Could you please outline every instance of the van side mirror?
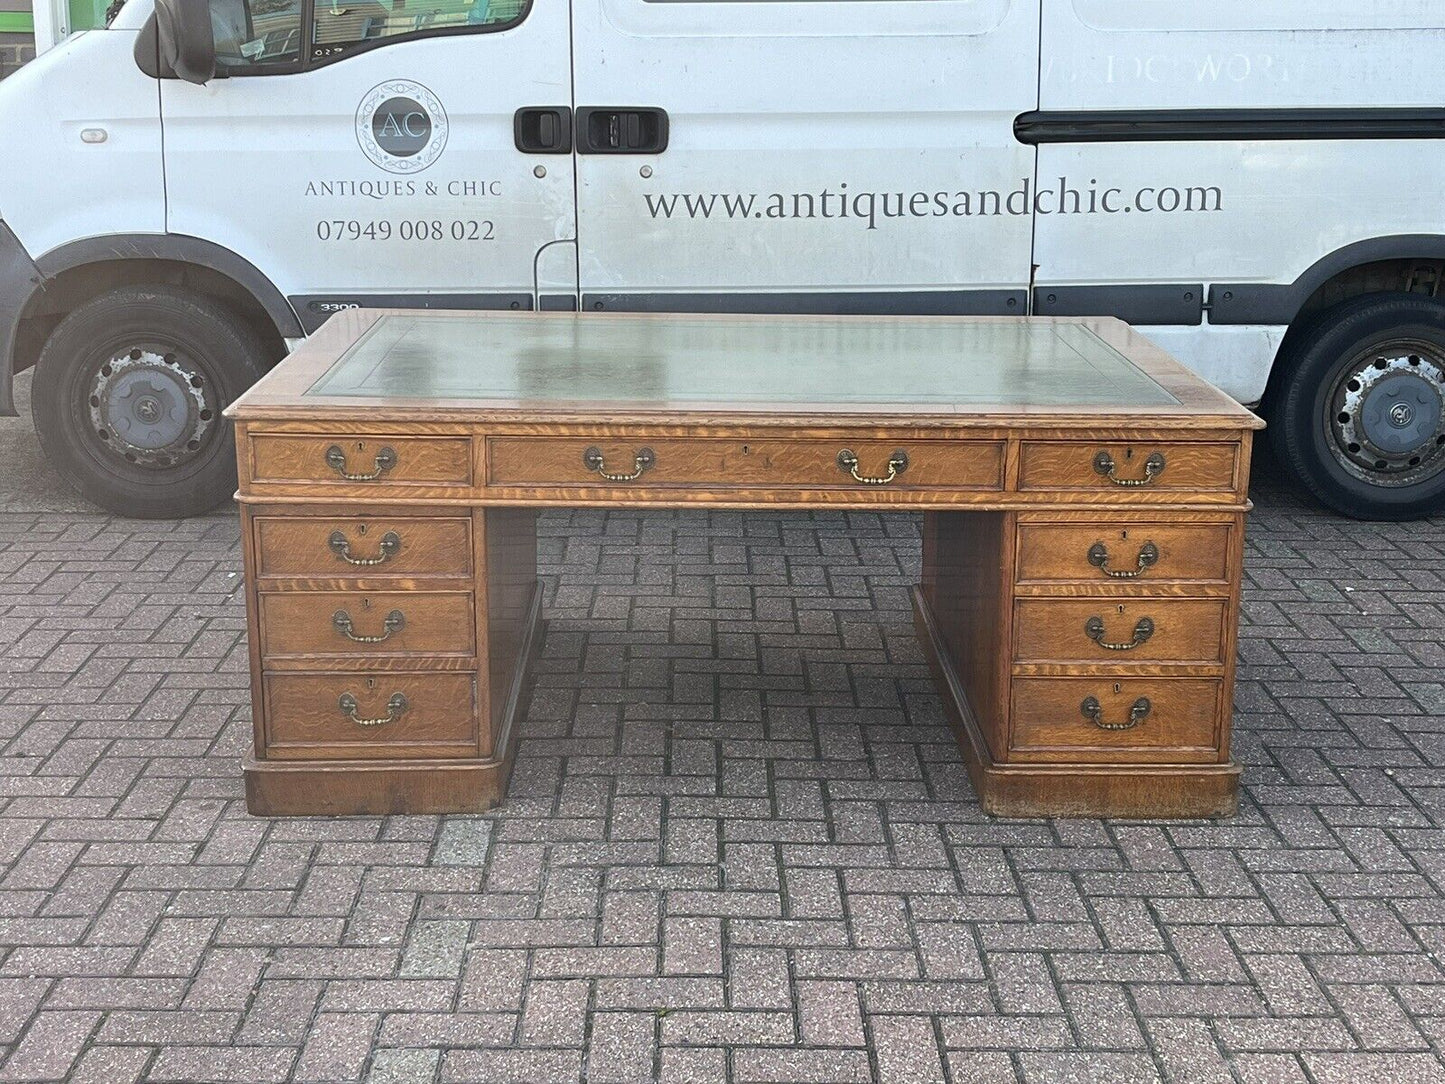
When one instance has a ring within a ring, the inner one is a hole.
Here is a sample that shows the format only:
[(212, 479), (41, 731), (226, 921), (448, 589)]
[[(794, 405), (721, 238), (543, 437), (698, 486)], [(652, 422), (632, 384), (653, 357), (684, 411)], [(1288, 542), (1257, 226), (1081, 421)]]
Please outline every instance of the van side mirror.
[(216, 52), (208, 0), (156, 0), (155, 7), (137, 40), (134, 55), (140, 70), (154, 78), (177, 78), (202, 86), (216, 76)]

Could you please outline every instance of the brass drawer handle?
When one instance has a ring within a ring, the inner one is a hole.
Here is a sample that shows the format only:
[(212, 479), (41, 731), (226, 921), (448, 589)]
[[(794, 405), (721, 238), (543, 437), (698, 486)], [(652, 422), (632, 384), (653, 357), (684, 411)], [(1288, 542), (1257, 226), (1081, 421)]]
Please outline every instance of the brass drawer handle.
[(394, 722), (402, 716), (409, 708), (408, 698), (402, 693), (398, 691), (390, 697), (387, 704), (388, 713), (385, 717), (363, 718), (357, 716), (358, 702), (352, 693), (341, 694), (338, 703), (340, 711), (355, 724), (362, 727), (375, 727)]
[(363, 644), (375, 644), (385, 642), (394, 634), (402, 630), (405, 625), (405, 618), (400, 610), (394, 609), (388, 613), (384, 619), (381, 633), (376, 635), (360, 635), (355, 632), (352, 618), (346, 610), (340, 609), (333, 614), (332, 623), (336, 630), (347, 639), (353, 642)]
[(656, 456), (652, 449), (643, 447), (634, 455), (634, 472), (627, 474), (606, 472), (603, 453), (595, 446), (590, 446), (583, 454), (583, 461), (587, 469), (596, 473), (605, 480), (616, 482), (629, 482), (640, 478), (645, 472), (656, 464)]
[(1108, 451), (1100, 450), (1093, 460), (1093, 468), (1097, 473), (1106, 477), (1112, 484), (1127, 487), (1139, 487), (1151, 484), (1164, 472), (1166, 465), (1165, 455), (1158, 452), (1151, 453), (1144, 461), (1144, 475), (1140, 478), (1121, 478), (1116, 475), (1116, 464)]
[(387, 531), (380, 540), (378, 556), (372, 557), (353, 557), (350, 552), (350, 543), (341, 530), (331, 532), (328, 541), (328, 546), (338, 557), (353, 566), (364, 567), (381, 565), (397, 553), (401, 545), (401, 539), (395, 531)]
[(1085, 623), (1085, 634), (1101, 647), (1113, 651), (1124, 651), (1136, 648), (1149, 639), (1155, 631), (1154, 621), (1146, 616), (1141, 618), (1136, 622), (1132, 639), (1127, 642), (1110, 642), (1103, 639), (1105, 628), (1103, 618), (1099, 616), (1092, 616)]
[(397, 465), (398, 457), (394, 449), (388, 446), (382, 447), (374, 456), (374, 470), (364, 473), (355, 473), (347, 471), (347, 458), (343, 449), (338, 445), (330, 445), (325, 454), (326, 463), (344, 479), (350, 481), (371, 481), (379, 478)]
[(1082, 715), (1100, 729), (1108, 731), (1122, 731), (1136, 728), (1152, 710), (1152, 704), (1147, 697), (1138, 697), (1131, 706), (1127, 721), (1119, 723), (1107, 723), (1102, 720), (1102, 706), (1095, 696), (1088, 696), (1081, 702), (1080, 709)]
[(1138, 552), (1135, 569), (1110, 569), (1108, 565), (1109, 555), (1106, 545), (1102, 542), (1095, 542), (1086, 553), (1088, 562), (1098, 568), (1106, 575), (1113, 578), (1134, 578), (1143, 574), (1145, 570), (1155, 565), (1159, 559), (1159, 550), (1152, 541), (1146, 541)]
[(885, 485), (892, 482), (897, 476), (905, 471), (909, 464), (909, 458), (904, 450), (895, 450), (887, 462), (888, 474), (882, 477), (861, 475), (858, 470), (858, 456), (850, 449), (843, 449), (838, 454), (836, 462), (841, 470), (850, 474), (855, 481), (869, 485)]

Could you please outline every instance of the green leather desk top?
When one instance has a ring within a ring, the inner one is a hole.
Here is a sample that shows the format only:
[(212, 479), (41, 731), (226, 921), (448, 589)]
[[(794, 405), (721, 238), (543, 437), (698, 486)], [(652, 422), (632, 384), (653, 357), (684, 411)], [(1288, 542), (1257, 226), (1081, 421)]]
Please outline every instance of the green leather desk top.
[(306, 392), (306, 396), (657, 405), (700, 403), (751, 405), (894, 403), (902, 405), (1050, 406), (1125, 405), (1144, 407), (1179, 404), (1176, 397), (1082, 323), (857, 317), (844, 319), (797, 316), (722, 318), (687, 316), (539, 316), (528, 314), (394, 314), (381, 316)]

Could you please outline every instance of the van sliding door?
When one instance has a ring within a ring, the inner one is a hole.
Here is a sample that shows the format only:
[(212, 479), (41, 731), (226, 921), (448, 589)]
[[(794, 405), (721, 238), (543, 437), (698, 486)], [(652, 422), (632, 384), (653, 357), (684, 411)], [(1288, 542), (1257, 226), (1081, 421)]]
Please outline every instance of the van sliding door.
[(1012, 121), (1036, 105), (1037, 0), (683, 0), (573, 0), (580, 285), (584, 310), (1024, 313), (1031, 256), (1033, 149), (1014, 140)]

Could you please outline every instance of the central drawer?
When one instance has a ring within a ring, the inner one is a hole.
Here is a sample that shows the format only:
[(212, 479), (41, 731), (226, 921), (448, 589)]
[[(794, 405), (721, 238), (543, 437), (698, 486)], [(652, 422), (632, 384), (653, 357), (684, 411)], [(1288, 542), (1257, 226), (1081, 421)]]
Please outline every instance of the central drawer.
[(610, 437), (494, 438), (487, 440), (488, 484), (494, 486), (632, 487), (704, 486), (720, 488), (905, 489), (915, 487), (993, 491), (1003, 488), (1004, 443), (997, 440), (903, 440), (884, 442), (846, 437), (804, 440), (692, 438)]
[(477, 755), (478, 739), (475, 678), (472, 673), (428, 672), (266, 674), (263, 679), (267, 757), (286, 759), (437, 758)]
[(473, 595), (467, 592), (417, 592), (305, 591), (258, 594), (262, 661), (326, 658), (330, 665), (341, 659), (362, 662), (372, 657), (412, 658), (413, 664), (429, 658), (470, 658), (476, 653)]

